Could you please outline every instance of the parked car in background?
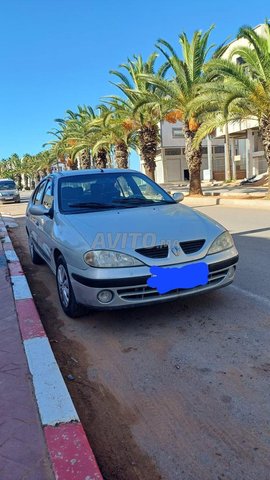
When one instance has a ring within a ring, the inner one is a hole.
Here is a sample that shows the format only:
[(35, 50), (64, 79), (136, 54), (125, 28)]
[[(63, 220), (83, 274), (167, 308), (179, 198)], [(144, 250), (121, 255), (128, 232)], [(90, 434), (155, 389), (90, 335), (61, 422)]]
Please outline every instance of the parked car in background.
[(0, 201), (1, 203), (6, 202), (13, 202), (20, 203), (20, 195), (18, 189), (14, 180), (10, 179), (0, 179)]
[[(120, 169), (68, 171), (51, 174), (41, 181), (33, 193), (28, 205), (26, 226), (32, 260), (36, 264), (45, 261), (56, 275), (56, 282), (60, 300), (64, 312), (71, 317), (79, 316), (86, 307), (107, 309), (136, 306), (155, 303), (204, 292), (228, 285), (233, 281), (238, 255), (232, 237), (226, 229), (215, 221), (189, 207), (179, 204), (184, 195), (178, 193), (171, 196), (158, 185), (143, 174), (137, 171)], [(158, 289), (149, 285), (152, 267), (159, 267), (159, 272), (169, 275), (173, 266), (176, 272), (188, 266), (191, 277), (184, 288), (173, 287), (163, 294)], [(196, 267), (201, 263), (207, 270), (205, 283), (196, 280)]]

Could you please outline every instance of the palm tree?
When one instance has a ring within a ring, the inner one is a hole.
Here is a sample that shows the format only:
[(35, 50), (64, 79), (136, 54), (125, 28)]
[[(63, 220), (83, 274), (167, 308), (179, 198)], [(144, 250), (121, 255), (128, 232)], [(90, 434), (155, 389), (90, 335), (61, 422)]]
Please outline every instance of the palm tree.
[[(150, 82), (157, 86), (163, 93), (163, 97), (156, 99), (157, 103), (163, 104), (163, 110), (168, 111), (164, 118), (169, 122), (174, 123), (178, 120), (183, 122), (183, 131), (185, 138), (185, 153), (190, 175), (190, 187), (189, 191), (190, 195), (202, 195), (200, 174), (202, 159), (202, 147), (201, 142), (195, 146), (193, 141), (196, 133), (200, 125), (199, 121), (194, 112), (190, 110), (189, 106), (191, 101), (199, 95), (199, 87), (204, 81), (203, 68), (206, 62), (206, 58), (209, 51), (213, 46), (208, 47), (208, 40), (213, 27), (212, 25), (207, 32), (195, 31), (192, 39), (190, 42), (185, 33), (179, 34), (179, 41), (181, 48), (182, 60), (171, 45), (166, 41), (162, 39), (158, 40), (157, 47), (164, 55), (167, 62), (164, 67), (166, 70), (169, 65), (173, 72), (173, 78), (168, 80), (151, 76), (145, 77)], [(156, 98), (150, 96), (149, 101), (154, 104)]]
[(8, 177), (7, 170), (8, 168), (7, 163), (7, 159), (1, 159), (0, 164), (0, 178), (4, 178)]
[(105, 107), (101, 104), (95, 112), (90, 106), (78, 106), (78, 112), (67, 111), (68, 116), (65, 120), (61, 119), (56, 119), (62, 130), (62, 140), (65, 146), (65, 150), (70, 156), (66, 163), (69, 165), (69, 161), (74, 163), (79, 155), (80, 159), (81, 168), (91, 168), (91, 166), (99, 168), (106, 168), (109, 154), (108, 148), (105, 148), (105, 143), (95, 150), (95, 155), (91, 156), (91, 150), (100, 138), (97, 126), (103, 122), (102, 112)]
[(96, 155), (101, 148), (105, 148), (109, 152), (114, 152), (114, 158), (117, 168), (128, 168), (128, 160), (130, 148), (136, 149), (136, 134), (126, 121), (122, 118), (117, 109), (108, 108), (105, 104), (102, 108), (101, 114), (98, 120), (93, 123), (92, 131), (96, 133), (96, 142), (93, 148), (93, 154)]
[[(247, 40), (248, 45), (236, 45), (231, 51), (228, 59), (218, 58), (212, 59), (206, 67), (207, 82), (204, 86), (197, 104), (197, 108), (205, 111), (207, 122), (198, 130), (197, 141), (216, 127), (225, 125), (227, 119), (233, 122), (245, 119), (257, 119), (259, 126), (259, 132), (261, 136), (268, 167), (268, 195), (270, 199), (270, 81), (270, 23), (266, 22), (263, 27), (263, 34), (261, 35), (248, 26), (242, 27), (239, 31), (238, 37)], [(233, 56), (241, 57), (243, 62), (239, 65), (232, 62)]]
[(34, 173), (36, 168), (35, 161), (35, 157), (31, 155), (28, 153), (24, 154), (21, 161), (22, 163), (21, 169), (22, 167), (22, 173), (24, 184), (24, 188), (28, 191), (31, 187), (30, 181), (33, 176)]
[(50, 148), (51, 156), (55, 158), (58, 163), (58, 159), (59, 160), (67, 165), (68, 169), (73, 170), (78, 170), (77, 158), (71, 158), (69, 152), (69, 148), (70, 146), (67, 140), (66, 131), (66, 124), (65, 120), (61, 119), (55, 119), (59, 126), (58, 128), (54, 128), (47, 133), (53, 135), (55, 139), (45, 143), (43, 147), (49, 146)]
[[(115, 95), (110, 97), (110, 104), (117, 113), (118, 118), (122, 118), (122, 125), (132, 132), (138, 132), (138, 143), (141, 156), (146, 174), (154, 180), (156, 164), (155, 161), (158, 145), (160, 140), (158, 123), (162, 117), (159, 105), (154, 107), (146, 102), (143, 106), (141, 102), (146, 95), (153, 94), (159, 89), (156, 86), (148, 81), (144, 76), (154, 75), (154, 70), (155, 64), (158, 54), (155, 52), (150, 55), (148, 59), (144, 62), (141, 56), (134, 55), (133, 60), (128, 59), (126, 64), (119, 65), (128, 72), (128, 77), (121, 71), (112, 71), (110, 72), (121, 80), (121, 83), (114, 84), (124, 93), (125, 98), (120, 97)], [(162, 66), (156, 74), (157, 78), (163, 78), (167, 67)], [(138, 110), (138, 103), (141, 103), (140, 108)]]
[(7, 162), (7, 166), (9, 173), (10, 176), (16, 180), (19, 189), (23, 188), (22, 187), (22, 163), (20, 157), (15, 153), (8, 158)]
[(78, 112), (73, 112), (70, 110), (67, 111), (68, 116), (65, 122), (66, 130), (65, 135), (67, 143), (70, 147), (72, 154), (72, 158), (78, 154), (80, 158), (80, 165), (82, 169), (87, 169), (91, 168), (91, 147), (93, 142), (89, 130), (89, 125), (96, 117), (94, 110), (89, 106), (82, 106), (78, 105)]

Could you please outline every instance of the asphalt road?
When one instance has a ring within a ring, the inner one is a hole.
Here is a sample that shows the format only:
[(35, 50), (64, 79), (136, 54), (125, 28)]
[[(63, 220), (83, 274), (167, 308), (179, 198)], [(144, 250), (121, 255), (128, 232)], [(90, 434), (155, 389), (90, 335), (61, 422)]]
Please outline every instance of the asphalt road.
[(221, 222), (232, 232), (240, 254), (240, 259), (234, 284), (212, 293), (151, 307), (109, 312), (98, 312), (77, 320), (71, 320), (62, 313), (56, 293), (55, 281), (47, 266), (36, 267), (31, 265), (27, 251), (24, 218), (25, 204), (0, 206), (3, 215), (12, 215), (19, 226), (10, 232), (27, 275), (43, 321), (64, 376), (72, 373), (74, 380), (67, 383), (103, 473), (105, 480), (270, 480), (270, 389), (269, 385), (270, 367), (270, 211), (264, 210), (217, 206), (200, 208), (201, 211)]

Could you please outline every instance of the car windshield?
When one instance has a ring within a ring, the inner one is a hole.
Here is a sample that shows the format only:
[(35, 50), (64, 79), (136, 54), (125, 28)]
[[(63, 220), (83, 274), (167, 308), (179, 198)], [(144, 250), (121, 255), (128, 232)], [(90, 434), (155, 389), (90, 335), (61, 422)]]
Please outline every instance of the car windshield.
[(88, 211), (125, 208), (133, 208), (158, 204), (163, 204), (176, 203), (167, 193), (151, 180), (143, 174), (133, 172), (119, 173), (104, 173), (68, 176), (60, 179), (59, 184), (59, 202), (60, 210), (64, 213), (74, 213), (80, 211)]
[(12, 190), (16, 189), (16, 185), (14, 181), (1, 181), (0, 184), (0, 190)]

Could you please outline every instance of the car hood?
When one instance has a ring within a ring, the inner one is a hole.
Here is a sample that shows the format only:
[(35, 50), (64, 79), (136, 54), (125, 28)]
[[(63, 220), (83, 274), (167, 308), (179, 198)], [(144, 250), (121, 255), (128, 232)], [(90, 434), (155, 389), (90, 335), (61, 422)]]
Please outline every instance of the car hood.
[(152, 206), (110, 210), (69, 215), (65, 216), (68, 223), (82, 236), (89, 246), (89, 249), (108, 249), (130, 253), (137, 249), (151, 247), (155, 245), (169, 244), (171, 246), (176, 242), (180, 242), (203, 239), (205, 240), (204, 247), (196, 257), (203, 257), (214, 239), (226, 229), (213, 220), (186, 206), (177, 204), (168, 205)]

